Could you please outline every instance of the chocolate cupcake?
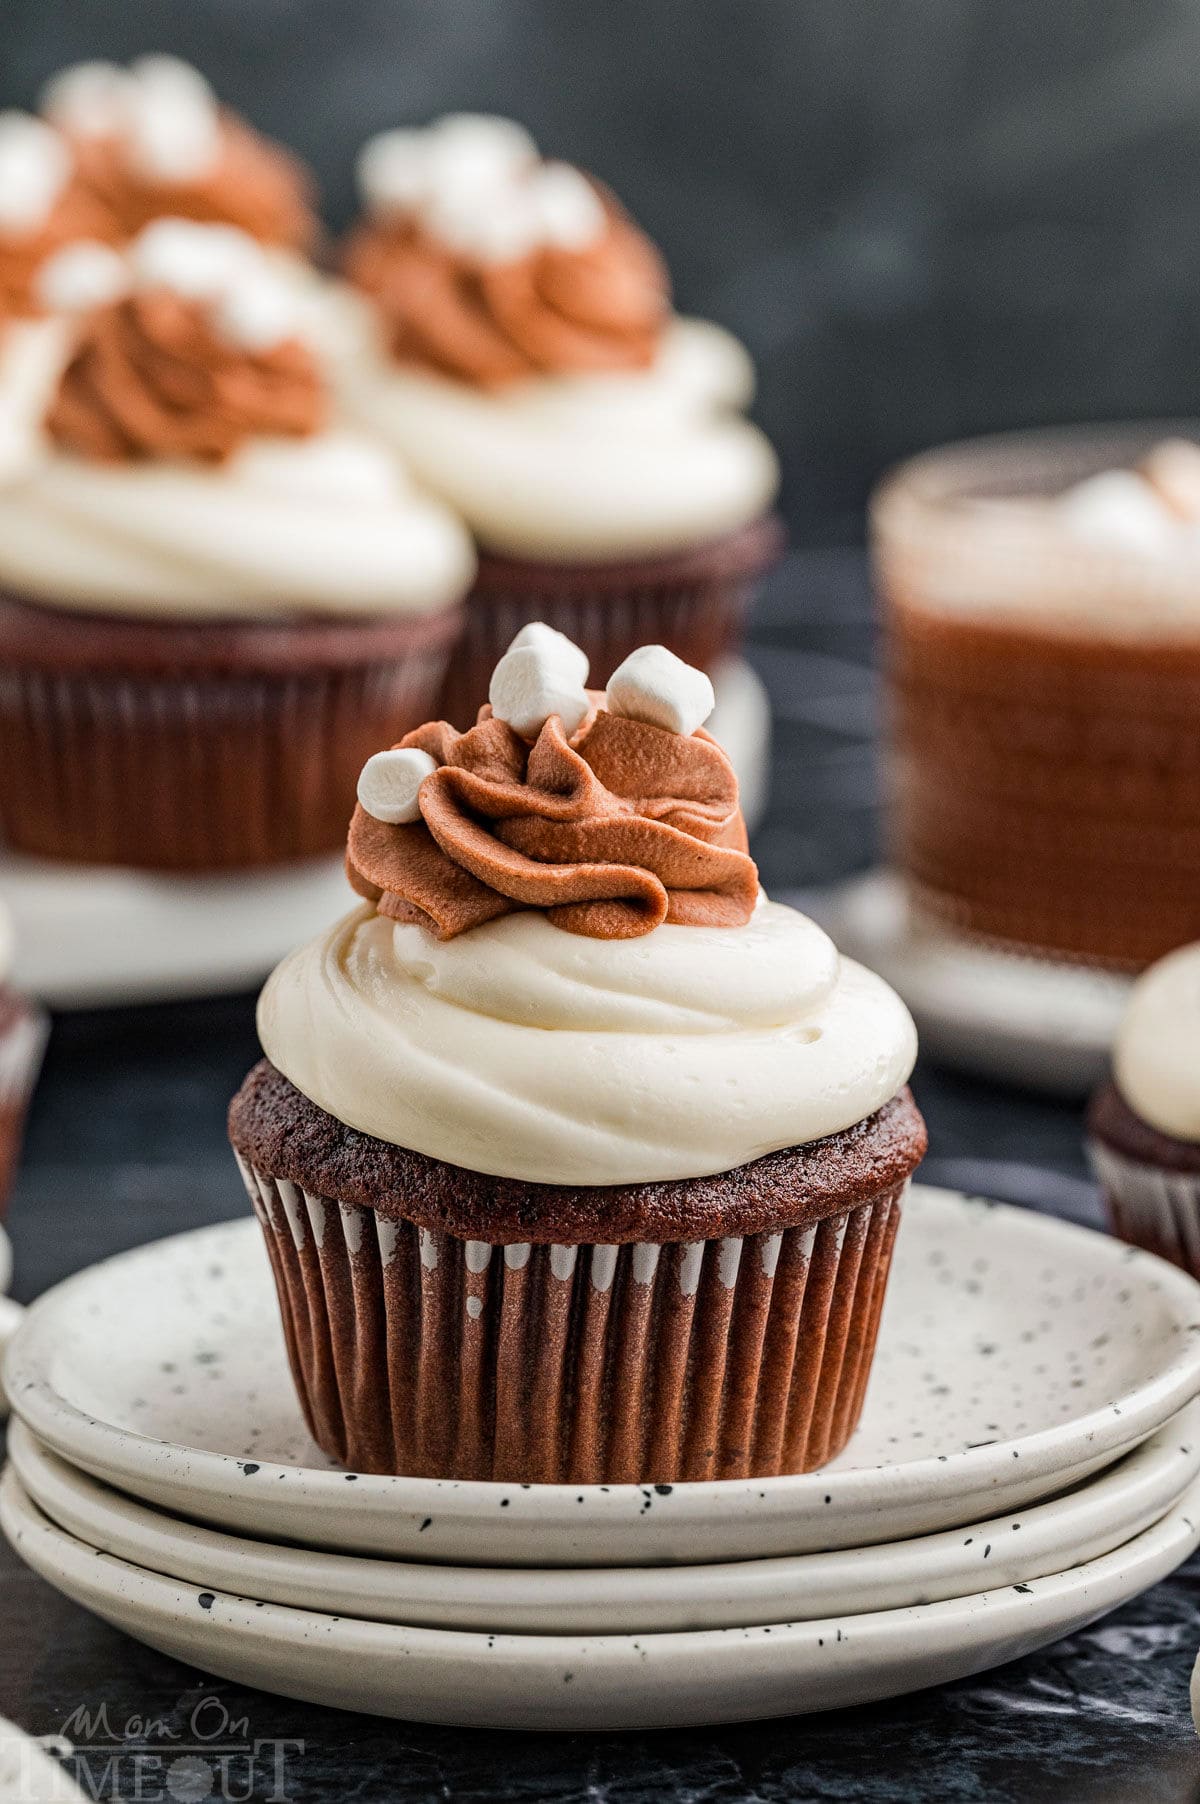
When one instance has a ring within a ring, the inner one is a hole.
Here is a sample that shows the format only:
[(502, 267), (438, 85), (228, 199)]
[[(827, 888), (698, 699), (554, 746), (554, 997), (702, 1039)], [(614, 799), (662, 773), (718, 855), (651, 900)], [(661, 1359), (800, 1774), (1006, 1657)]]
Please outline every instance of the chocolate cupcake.
[(1089, 1155), (1106, 1198), (1113, 1229), (1120, 1237), (1169, 1259), (1200, 1277), (1200, 942), (1173, 952), (1148, 969), (1135, 984), (1115, 1041), (1113, 1079), (1095, 1095), (1088, 1113)]
[(20, 1152), (25, 1117), (40, 1065), (49, 1025), (44, 1012), (21, 997), (11, 984), (12, 932), (7, 914), (0, 902), (0, 1221), (5, 1215)]
[(662, 258), (606, 190), (566, 163), (542, 162), (529, 135), (508, 120), (455, 115), (424, 131), (391, 131), (367, 143), (358, 166), (367, 215), (346, 244), (345, 270), (370, 301), (360, 344), (342, 364), (344, 395), (351, 412), (401, 450), (419, 476), (469, 522), (480, 548), (479, 576), (468, 606), (468, 628), (450, 669), (443, 710), (460, 728), (472, 724), (498, 657), (523, 623), (546, 620), (581, 644), (600, 683), (638, 646), (654, 640), (708, 670), (735, 645), (756, 580), (778, 555), (782, 532), (771, 510), (779, 478), (768, 441), (742, 417), (753, 391), (753, 370), (742, 346), (715, 325), (675, 317)]
[(886, 637), (890, 849), (920, 915), (1025, 954), (1136, 971), (1200, 934), (1200, 515), (1200, 448), (1153, 426), (1054, 431), (956, 445), (916, 458), (885, 482), (873, 504), (874, 543)]
[(359, 768), (371, 749), (428, 716), (439, 689), (474, 563), (468, 534), (444, 506), (415, 492), (392, 453), (348, 430), (330, 428), (327, 384), (297, 322), (298, 298), (246, 236), (231, 229), (163, 219), (138, 236), (124, 261), (124, 289), (98, 305), (82, 277), (76, 344), (46, 416), (47, 454), (0, 495), (0, 836), (15, 850), (55, 858), (185, 872), (265, 865), (331, 852), (341, 845)]
[(906, 1087), (916, 1042), (905, 1007), (877, 977), (844, 960), (812, 921), (761, 896), (727, 756), (702, 729), (712, 685), (660, 647), (635, 652), (602, 694), (584, 692), (580, 654), (543, 628), (529, 629), (496, 668), (491, 705), (468, 733), (432, 723), (364, 767), (346, 865), (364, 905), (278, 967), (261, 996), (258, 1027), (266, 1055), (232, 1103), (229, 1130), (272, 1260), (293, 1373), (312, 1435), (331, 1456), (357, 1470), (520, 1482), (670, 1482), (799, 1471), (824, 1463), (846, 1443), (862, 1407), (905, 1187), (925, 1148), (924, 1127)]
[(220, 106), (203, 75), (173, 55), (146, 55), (126, 68), (99, 60), (64, 68), (45, 87), (40, 104), (45, 117), (69, 140), (76, 157), (80, 184), (90, 201), (110, 222), (109, 236), (129, 240), (155, 218), (167, 216), (235, 226), (267, 246), (304, 251), (313, 248), (318, 234), (312, 178), (291, 151), (260, 136), (228, 109)]

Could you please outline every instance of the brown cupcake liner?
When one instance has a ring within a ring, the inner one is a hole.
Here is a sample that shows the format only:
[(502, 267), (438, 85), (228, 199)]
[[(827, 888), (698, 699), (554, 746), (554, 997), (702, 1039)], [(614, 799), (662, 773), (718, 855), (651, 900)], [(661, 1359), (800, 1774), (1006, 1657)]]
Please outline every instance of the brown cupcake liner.
[(772, 516), (688, 552), (658, 559), (593, 565), (537, 563), (481, 554), (475, 587), (468, 598), (465, 631), (451, 658), (441, 699), (440, 715), (462, 730), (474, 723), (479, 707), (486, 701), (492, 672), (518, 631), (531, 621), (545, 621), (584, 649), (590, 661), (589, 686), (601, 689), (630, 652), (645, 644), (662, 644), (693, 665), (711, 671), (739, 645), (757, 581), (775, 564), (783, 548), (783, 530)]
[(92, 662), (58, 656), (63, 622), (47, 617), (45, 656), (39, 657), (25, 621), (12, 658), (4, 629), (15, 610), (0, 606), (0, 839), (17, 851), (48, 858), (170, 871), (213, 871), (279, 864), (335, 852), (343, 846), (362, 763), (433, 714), (459, 615), (360, 628), (297, 625), (244, 631), (227, 625), (181, 628), (89, 620), (77, 630), (95, 643)]
[(5, 1216), (19, 1157), (26, 1114), (35, 1085), (49, 1031), (48, 1017), (42, 1010), (7, 991), (0, 989), (0, 1220)]
[(1103, 1192), (1113, 1233), (1126, 1242), (1164, 1258), (1200, 1279), (1200, 1174), (1153, 1166), (1131, 1159), (1092, 1136), (1087, 1148), (1093, 1170)]
[(272, 1263), (292, 1370), (310, 1433), (326, 1453), (352, 1470), (519, 1483), (668, 1483), (800, 1472), (823, 1464), (845, 1446), (861, 1414), (906, 1182), (814, 1224), (774, 1232), (678, 1244), (550, 1245), (466, 1239), (328, 1200), (250, 1166), (238, 1158)]

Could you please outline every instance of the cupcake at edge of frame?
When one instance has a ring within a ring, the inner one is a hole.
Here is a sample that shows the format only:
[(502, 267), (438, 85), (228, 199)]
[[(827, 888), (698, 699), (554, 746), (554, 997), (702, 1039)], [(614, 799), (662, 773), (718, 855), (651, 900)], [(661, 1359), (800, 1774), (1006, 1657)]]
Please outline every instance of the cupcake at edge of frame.
[(455, 114), (426, 129), (386, 132), (365, 145), (358, 164), (365, 214), (344, 248), (345, 274), (368, 298), (359, 347), (340, 364), (345, 398), (351, 412), (401, 450), (427, 485), (460, 512), (474, 531), (482, 555), (465, 637), (452, 666), (443, 711), (459, 726), (471, 725), (496, 661), (520, 624), (543, 618), (583, 645), (599, 683), (638, 645), (655, 640), (710, 672), (735, 647), (756, 581), (778, 556), (783, 535), (773, 509), (779, 472), (771, 445), (743, 415), (753, 394), (754, 372), (744, 348), (720, 326), (675, 315), (662, 257), (607, 189), (570, 164), (542, 159), (527, 132), (507, 119)]
[(346, 869), (362, 905), (279, 965), (259, 1001), (259, 1032), (265, 1054), (230, 1106), (230, 1134), (272, 1261), (293, 1375), (311, 1432), (328, 1454), (355, 1470), (519, 1482), (670, 1482), (795, 1472), (822, 1465), (846, 1444), (862, 1408), (904, 1193), (925, 1148), (925, 1128), (907, 1087), (917, 1045), (906, 1008), (880, 978), (843, 958), (814, 922), (761, 894), (727, 754), (701, 727), (714, 701), (709, 678), (661, 647), (639, 648), (597, 693), (580, 651), (542, 623), (524, 628), (493, 674), (490, 705), (469, 732), (430, 723), (364, 765)]
[(5, 1215), (17, 1165), (27, 1109), (35, 1085), (48, 1032), (48, 1019), (42, 1010), (21, 996), (11, 982), (13, 932), (9, 915), (0, 900), (0, 1221)]
[(76, 303), (73, 348), (45, 417), (40, 455), (0, 492), (0, 834), (11, 850), (66, 860), (190, 872), (269, 865), (331, 852), (342, 844), (360, 764), (374, 747), (427, 717), (440, 687), (475, 563), (469, 535), (448, 508), (415, 490), (395, 454), (361, 434), (332, 425), (328, 384), (303, 332), (303, 300), (249, 237), (233, 228), (159, 219), (121, 255), (100, 246), (69, 246), (41, 272), (62, 307)]
[(1093, 1098), (1088, 1114), (1089, 1156), (1105, 1196), (1113, 1229), (1121, 1238), (1164, 1257), (1200, 1278), (1200, 941), (1167, 955), (1143, 973), (1134, 986), (1114, 1044), (1112, 1079)]

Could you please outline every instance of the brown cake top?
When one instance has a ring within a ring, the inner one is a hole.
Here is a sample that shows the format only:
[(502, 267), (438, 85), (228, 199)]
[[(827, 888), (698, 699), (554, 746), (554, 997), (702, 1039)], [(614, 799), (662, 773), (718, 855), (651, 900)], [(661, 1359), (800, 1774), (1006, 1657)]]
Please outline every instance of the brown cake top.
[(254, 241), (232, 228), (204, 226), (181, 220), (158, 220), (138, 236), (127, 258), (128, 289), (86, 312), (46, 422), (51, 438), (70, 453), (110, 462), (181, 457), (221, 463), (252, 435), (309, 436), (325, 425), (329, 399), (315, 356), (298, 332), (294, 295), (270, 269)]
[(491, 389), (531, 375), (640, 369), (650, 365), (671, 312), (669, 280), (659, 253), (606, 190), (569, 164), (542, 161), (529, 135), (510, 121), (459, 115), (440, 121), (427, 131), (386, 132), (365, 146), (358, 170), (370, 214), (349, 239), (344, 263), (350, 279), (376, 301), (395, 359)]
[(170, 216), (235, 225), (264, 244), (308, 248), (317, 235), (311, 180), (302, 164), (287, 150), (261, 136), (217, 102), (206, 80), (188, 64), (170, 56), (146, 56), (124, 69), (109, 63), (85, 63), (65, 70), (48, 85), (42, 102), (45, 113), (73, 143), (81, 181), (118, 236), (129, 239), (156, 217)]
[(661, 647), (643, 647), (615, 672), (606, 695), (585, 690), (587, 659), (561, 635), (540, 624), (523, 629), (493, 674), (490, 703), (467, 733), (440, 721), (421, 727), (364, 766), (348, 841), (347, 868), (352, 886), (389, 918), (422, 924), (442, 940), (521, 909), (539, 909), (565, 931), (602, 939), (638, 938), (664, 922), (733, 928), (749, 921), (758, 896), (757, 869), (748, 851), (735, 774), (724, 750), (700, 727), (713, 705), (711, 682)]
[(48, 261), (65, 246), (81, 239), (101, 239), (111, 235), (108, 221), (79, 180), (71, 149), (65, 140), (42, 121), (16, 112), (0, 113), (0, 321), (35, 317), (46, 311), (46, 297), (41, 291), (39, 276)]

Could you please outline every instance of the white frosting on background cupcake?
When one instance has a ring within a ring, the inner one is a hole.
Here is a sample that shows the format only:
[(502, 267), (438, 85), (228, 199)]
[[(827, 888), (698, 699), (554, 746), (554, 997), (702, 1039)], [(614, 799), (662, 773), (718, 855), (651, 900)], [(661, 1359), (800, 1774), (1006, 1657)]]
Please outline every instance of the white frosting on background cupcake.
[(1152, 1127), (1177, 1139), (1200, 1144), (1200, 942), (1173, 952), (1150, 967), (1135, 983), (1114, 1044), (1114, 1074), (1118, 1089), (1129, 1107)]
[(608, 374), (532, 377), (495, 392), (393, 362), (364, 323), (356, 348), (345, 350), (350, 335), (343, 326), (338, 381), (347, 412), (400, 451), (417, 477), (461, 514), (488, 550), (532, 558), (598, 560), (673, 552), (750, 523), (772, 506), (779, 484), (778, 462), (766, 436), (739, 414), (753, 393), (753, 368), (741, 344), (719, 326), (677, 318), (666, 330), (657, 359), (649, 369)]
[(311, 1100), (350, 1127), (449, 1163), (530, 1182), (595, 1186), (690, 1178), (730, 1170), (777, 1149), (820, 1139), (872, 1115), (908, 1081), (916, 1055), (916, 1031), (902, 1002), (881, 979), (840, 956), (827, 936), (809, 919), (764, 899), (744, 928), (663, 925), (635, 940), (599, 940), (563, 932), (538, 912), (514, 914), (442, 943), (425, 930), (360, 909), (285, 959), (264, 987), (257, 1018), (262, 1046), (274, 1065)]

